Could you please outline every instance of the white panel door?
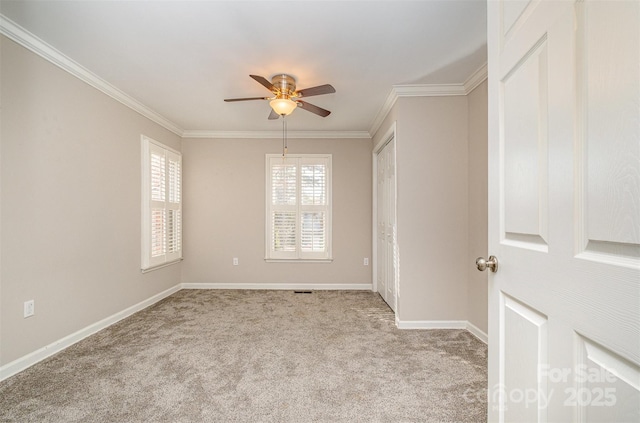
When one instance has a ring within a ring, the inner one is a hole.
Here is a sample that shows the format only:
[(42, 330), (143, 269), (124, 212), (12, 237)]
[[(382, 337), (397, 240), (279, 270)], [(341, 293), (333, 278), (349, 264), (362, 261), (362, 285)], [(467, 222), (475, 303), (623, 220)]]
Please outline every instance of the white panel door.
[(489, 421), (512, 422), (640, 422), (640, 1), (601, 1), (489, 0), (488, 5), (489, 128), (489, 253), (498, 257), (498, 271), (489, 277)]
[(396, 311), (397, 297), (397, 280), (396, 276), (397, 262), (396, 235), (396, 200), (395, 189), (396, 185), (395, 162), (395, 144), (393, 138), (378, 152), (376, 160), (377, 170), (377, 242), (377, 261), (376, 265), (377, 287), (379, 293), (394, 312)]
[(397, 284), (396, 271), (397, 267), (396, 216), (396, 180), (395, 157), (395, 142), (393, 138), (385, 147), (383, 151), (387, 158), (386, 160), (385, 181), (387, 216), (386, 223), (386, 291), (385, 299), (393, 311), (396, 312), (397, 298)]
[(382, 149), (377, 155), (377, 180), (377, 192), (376, 199), (377, 203), (376, 210), (376, 230), (377, 234), (376, 245), (377, 250), (376, 261), (376, 274), (377, 290), (386, 302), (387, 284), (387, 270), (386, 272), (387, 260), (386, 236), (387, 230), (387, 212), (388, 208), (386, 205), (387, 201), (386, 190), (386, 166), (387, 156)]

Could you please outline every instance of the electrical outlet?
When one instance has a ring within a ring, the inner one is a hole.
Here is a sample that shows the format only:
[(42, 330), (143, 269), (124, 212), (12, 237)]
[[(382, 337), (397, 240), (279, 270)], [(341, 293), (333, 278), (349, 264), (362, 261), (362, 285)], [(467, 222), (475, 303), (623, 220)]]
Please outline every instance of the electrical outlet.
[(34, 315), (35, 313), (35, 309), (34, 300), (31, 300), (24, 302), (24, 318), (26, 318)]
[(233, 265), (236, 266), (239, 264), (239, 261), (237, 257), (234, 257), (233, 260)]
[(363, 262), (364, 266), (368, 266), (369, 264), (369, 258), (364, 258)]

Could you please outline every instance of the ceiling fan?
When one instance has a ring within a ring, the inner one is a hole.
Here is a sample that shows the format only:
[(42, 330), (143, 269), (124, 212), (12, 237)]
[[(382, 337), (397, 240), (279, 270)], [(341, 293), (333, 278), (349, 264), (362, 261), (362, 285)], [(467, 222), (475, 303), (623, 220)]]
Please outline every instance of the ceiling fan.
[(271, 82), (262, 76), (254, 75), (249, 76), (271, 91), (273, 95), (272, 97), (261, 97), (239, 98), (225, 99), (224, 102), (229, 102), (255, 100), (269, 100), (272, 110), (268, 118), (271, 120), (277, 119), (281, 116), (289, 115), (297, 107), (298, 107), (323, 117), (327, 116), (332, 112), (299, 99), (299, 98), (332, 93), (336, 92), (333, 86), (327, 84), (300, 90), (296, 90), (296, 81), (292, 76), (285, 74), (278, 74), (272, 78)]

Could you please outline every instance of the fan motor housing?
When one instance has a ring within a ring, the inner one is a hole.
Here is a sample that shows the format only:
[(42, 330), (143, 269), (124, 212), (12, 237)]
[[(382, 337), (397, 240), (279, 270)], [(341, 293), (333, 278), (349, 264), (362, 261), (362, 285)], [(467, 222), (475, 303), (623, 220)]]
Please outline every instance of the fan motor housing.
[(273, 86), (279, 90), (281, 94), (285, 94), (286, 96), (290, 96), (294, 94), (296, 87), (296, 83), (295, 79), (291, 76), (286, 74), (280, 74), (272, 77), (272, 82)]

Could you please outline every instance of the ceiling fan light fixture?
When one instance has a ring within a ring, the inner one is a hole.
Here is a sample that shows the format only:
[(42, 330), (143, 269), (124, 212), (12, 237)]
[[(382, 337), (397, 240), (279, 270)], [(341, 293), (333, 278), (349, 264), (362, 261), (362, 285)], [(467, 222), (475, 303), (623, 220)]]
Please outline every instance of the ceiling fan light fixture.
[(296, 107), (297, 107), (297, 103), (287, 98), (281, 98), (275, 99), (270, 101), (270, 106), (277, 114), (285, 116), (291, 114)]
[(269, 120), (276, 120), (281, 116), (286, 116), (292, 113), (297, 107), (322, 117), (326, 117), (332, 112), (302, 100), (298, 98), (334, 93), (336, 92), (335, 88), (328, 84), (316, 86), (300, 90), (296, 90), (296, 81), (292, 76), (285, 74), (278, 74), (270, 81), (263, 77), (258, 75), (248, 75), (253, 79), (269, 90), (274, 97), (260, 97), (232, 98), (224, 99), (225, 102), (232, 102), (254, 100), (269, 100), (272, 110), (268, 117)]

